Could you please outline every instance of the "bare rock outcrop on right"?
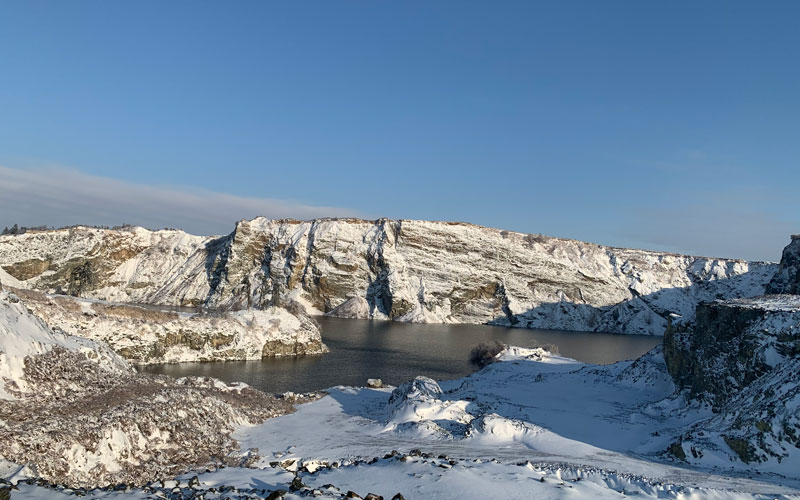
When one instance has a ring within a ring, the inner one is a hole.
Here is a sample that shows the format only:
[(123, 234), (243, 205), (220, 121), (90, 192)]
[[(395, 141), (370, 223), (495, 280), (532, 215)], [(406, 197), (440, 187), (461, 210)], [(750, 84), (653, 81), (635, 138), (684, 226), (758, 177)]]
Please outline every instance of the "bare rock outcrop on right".
[(793, 236), (791, 244), (784, 250), (779, 270), (766, 289), (770, 292), (781, 292), (759, 297), (713, 301), (697, 305), (696, 322), (692, 327), (676, 327), (668, 329), (664, 341), (664, 357), (668, 370), (687, 400), (710, 407), (711, 416), (696, 423), (670, 449), (670, 453), (683, 460), (700, 463), (705, 455), (728, 456), (733, 460), (748, 463), (762, 463), (767, 470), (788, 471), (800, 464), (800, 297), (797, 285), (800, 250), (800, 238)]
[(791, 236), (791, 243), (784, 248), (780, 264), (776, 273), (766, 287), (766, 294), (800, 294), (800, 234)]

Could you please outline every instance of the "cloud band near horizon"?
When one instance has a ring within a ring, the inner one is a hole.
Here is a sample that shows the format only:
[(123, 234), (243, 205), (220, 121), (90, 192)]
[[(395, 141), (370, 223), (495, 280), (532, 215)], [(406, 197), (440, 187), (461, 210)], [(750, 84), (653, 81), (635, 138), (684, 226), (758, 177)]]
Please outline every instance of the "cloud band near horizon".
[(23, 226), (113, 225), (130, 224), (156, 229), (167, 227), (178, 228), (194, 234), (207, 235), (227, 234), (233, 229), (234, 221), (256, 217), (308, 219), (326, 217), (358, 217), (364, 215), (349, 208), (310, 205), (289, 199), (245, 197), (194, 188), (146, 185), (86, 174), (77, 170), (63, 167), (52, 167), (24, 170), (0, 166), (0, 227), (16, 224)]

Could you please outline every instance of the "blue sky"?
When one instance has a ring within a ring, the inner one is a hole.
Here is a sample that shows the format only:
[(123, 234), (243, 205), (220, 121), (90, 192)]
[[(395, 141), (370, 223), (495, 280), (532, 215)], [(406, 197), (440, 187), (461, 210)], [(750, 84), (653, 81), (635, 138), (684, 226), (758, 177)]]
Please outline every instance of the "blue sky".
[(612, 244), (719, 256), (777, 260), (790, 232), (800, 232), (797, 192), (800, 187), (800, 2), (485, 1), (397, 2), (371, 0), (340, 2), (187, 1), (89, 2), (7, 1), (0, 6), (0, 224), (132, 223), (183, 227), (193, 232), (224, 233), (242, 217), (350, 215), (456, 220)]

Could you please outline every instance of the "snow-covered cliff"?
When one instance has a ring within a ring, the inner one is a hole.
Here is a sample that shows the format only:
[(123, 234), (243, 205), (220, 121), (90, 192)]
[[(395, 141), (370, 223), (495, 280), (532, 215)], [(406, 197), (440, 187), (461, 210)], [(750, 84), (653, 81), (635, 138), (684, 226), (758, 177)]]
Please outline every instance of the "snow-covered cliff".
[(309, 311), (345, 317), (438, 323), (489, 323), (529, 327), (663, 335), (670, 314), (677, 314), (690, 323), (699, 301), (759, 295), (778, 267), (771, 263), (687, 256), (660, 252), (614, 248), (572, 240), (511, 232), (460, 223), (401, 220), (330, 219), (307, 221), (257, 219), (239, 222), (229, 236), (218, 238), (195, 237), (178, 231), (114, 230), (79, 228), (0, 237), (0, 267), (27, 288), (119, 302), (203, 306), (229, 309), (264, 308), (296, 300), (306, 305)]
[(254, 310), (207, 312), (182, 312), (116, 304), (66, 296), (54, 296), (31, 290), (15, 289), (31, 311), (51, 326), (73, 335), (104, 342), (128, 360), (140, 364), (198, 361), (252, 360), (276, 356), (288, 356), (325, 353), (328, 349), (322, 342), (319, 328), (314, 320), (299, 309), (288, 310), (281, 307), (270, 307), (265, 310)]
[(766, 293), (771, 294), (800, 294), (800, 235), (792, 235), (790, 244), (784, 248), (779, 268), (772, 279), (767, 286)]
[(800, 295), (769, 295), (756, 298), (709, 302), (698, 306), (696, 325), (693, 329), (670, 331), (665, 338), (664, 349), (666, 364), (675, 381), (693, 402), (704, 402), (712, 408), (711, 417), (688, 428), (671, 450), (683, 459), (698, 463), (708, 462), (707, 455), (726, 456), (747, 463), (763, 463), (762, 469), (779, 471), (796, 470), (800, 455), (800, 341)]

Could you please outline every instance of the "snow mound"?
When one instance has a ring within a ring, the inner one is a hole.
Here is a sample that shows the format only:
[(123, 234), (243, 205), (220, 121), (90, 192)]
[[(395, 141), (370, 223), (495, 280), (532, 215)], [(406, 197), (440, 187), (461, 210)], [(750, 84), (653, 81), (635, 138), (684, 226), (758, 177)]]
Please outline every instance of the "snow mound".
[(399, 386), (393, 390), (388, 402), (389, 407), (397, 407), (410, 401), (419, 402), (438, 400), (442, 394), (442, 389), (436, 381), (430, 378), (422, 376), (418, 376), (413, 380)]

